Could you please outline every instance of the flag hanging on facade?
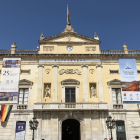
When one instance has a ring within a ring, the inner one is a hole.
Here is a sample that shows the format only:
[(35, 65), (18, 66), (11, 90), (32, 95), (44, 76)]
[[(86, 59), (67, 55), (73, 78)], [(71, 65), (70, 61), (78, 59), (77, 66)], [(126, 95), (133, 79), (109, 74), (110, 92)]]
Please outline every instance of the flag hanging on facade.
[(67, 6), (67, 23), (71, 23), (70, 22), (69, 12), (68, 5)]
[(5, 122), (6, 121), (11, 110), (13, 106), (14, 105), (3, 105), (2, 109), (1, 122)]

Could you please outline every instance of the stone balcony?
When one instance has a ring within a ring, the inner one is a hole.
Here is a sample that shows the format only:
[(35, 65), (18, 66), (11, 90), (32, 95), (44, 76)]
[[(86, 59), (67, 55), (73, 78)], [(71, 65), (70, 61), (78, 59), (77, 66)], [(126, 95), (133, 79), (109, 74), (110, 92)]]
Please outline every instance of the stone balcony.
[(51, 110), (59, 110), (57, 111), (62, 110), (108, 110), (107, 104), (105, 103), (35, 103), (34, 106), (34, 110), (36, 111)]

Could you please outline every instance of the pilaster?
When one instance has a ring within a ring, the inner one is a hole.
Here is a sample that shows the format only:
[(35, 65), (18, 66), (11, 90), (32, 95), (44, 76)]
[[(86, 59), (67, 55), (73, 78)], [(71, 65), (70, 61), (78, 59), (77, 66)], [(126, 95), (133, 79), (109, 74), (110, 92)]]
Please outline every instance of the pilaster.
[(99, 90), (98, 88), (99, 94), (99, 100), (100, 102), (104, 102), (104, 96), (103, 89), (103, 85), (102, 72), (102, 65), (96, 65), (98, 76), (98, 86)]
[(88, 102), (88, 80), (87, 73), (88, 65), (81, 65), (81, 66), (83, 69), (83, 90), (84, 98), (84, 102)]
[(38, 65), (38, 82), (37, 95), (37, 102), (41, 103), (42, 97), (43, 81), (43, 71), (44, 65)]
[(58, 71), (59, 65), (52, 65), (53, 71), (53, 102), (57, 102), (58, 86), (57, 88), (58, 76)]

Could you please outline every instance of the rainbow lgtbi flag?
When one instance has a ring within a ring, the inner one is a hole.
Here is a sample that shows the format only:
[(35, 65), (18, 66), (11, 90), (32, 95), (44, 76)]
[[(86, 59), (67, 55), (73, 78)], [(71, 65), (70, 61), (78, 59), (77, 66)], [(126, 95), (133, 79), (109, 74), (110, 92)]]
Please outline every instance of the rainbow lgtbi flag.
[(13, 106), (14, 105), (3, 105), (2, 109), (1, 122), (5, 122), (6, 121), (11, 110)]

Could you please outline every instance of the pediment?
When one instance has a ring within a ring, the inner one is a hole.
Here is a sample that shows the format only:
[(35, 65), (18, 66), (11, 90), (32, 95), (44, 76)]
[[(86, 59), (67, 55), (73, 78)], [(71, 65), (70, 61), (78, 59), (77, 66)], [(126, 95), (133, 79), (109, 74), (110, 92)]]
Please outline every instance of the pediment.
[(65, 32), (67, 33), (62, 33), (58, 35), (47, 38), (44, 39), (39, 41), (39, 44), (52, 43), (64, 43), (68, 42), (73, 43), (81, 43), (79, 42), (84, 43), (91, 43), (95, 44), (93, 43), (100, 44), (100, 41), (92, 38), (80, 35), (76, 33), (70, 32)]
[(115, 79), (112, 80), (107, 82), (108, 85), (121, 85), (121, 80)]
[(19, 85), (27, 85), (32, 86), (33, 84), (34, 83), (30, 81), (25, 79), (23, 79), (19, 81)]

